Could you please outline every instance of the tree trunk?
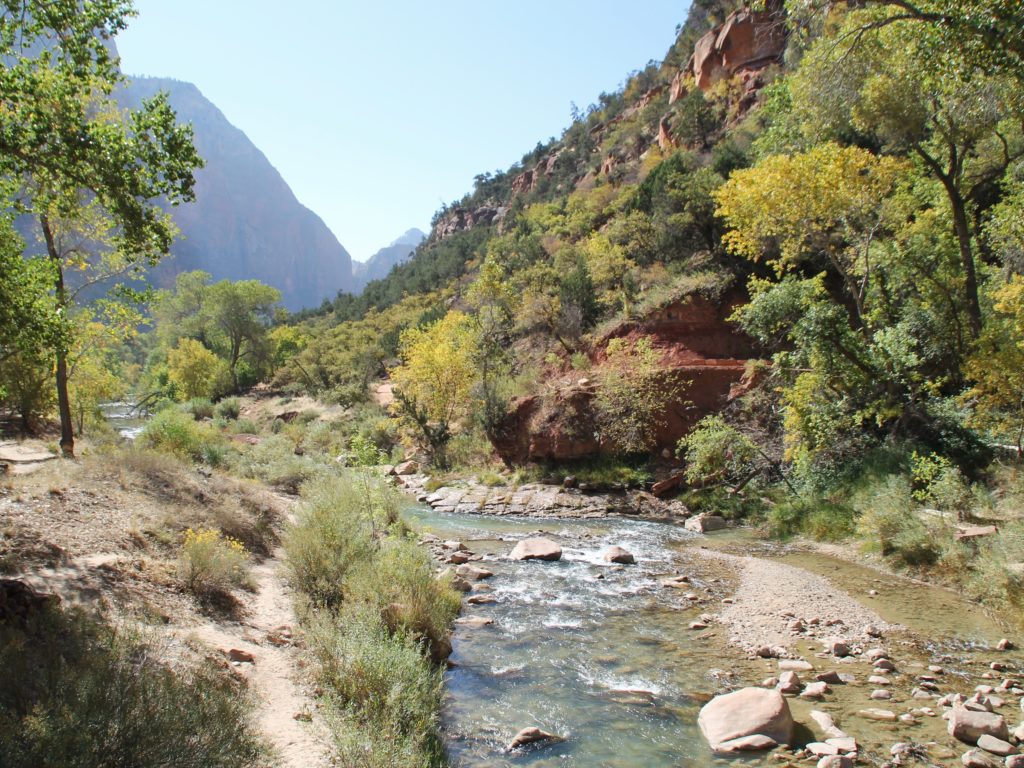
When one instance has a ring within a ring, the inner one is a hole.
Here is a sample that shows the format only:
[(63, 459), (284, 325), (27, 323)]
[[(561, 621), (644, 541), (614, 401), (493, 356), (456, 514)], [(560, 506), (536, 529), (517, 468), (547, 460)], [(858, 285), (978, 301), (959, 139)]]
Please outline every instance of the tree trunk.
[[(74, 429), (68, 388), (67, 343), (63, 334), (56, 346), (56, 373), (55, 377), (61, 432), (60, 447), (64, 458), (74, 458)], [(46, 215), (41, 215), (40, 220), (49, 258), (55, 267), (55, 297), (58, 311), (63, 321), (68, 322), (68, 301), (60, 255), (58, 252), (50, 223)]]
[(982, 328), (982, 319), (979, 296), (977, 277), (971, 241), (970, 227), (968, 222), (965, 204), (959, 194), (951, 190), (949, 195), (953, 210), (954, 226), (958, 240), (961, 260), (965, 278), (964, 293), (969, 329), (973, 340), (980, 336)]

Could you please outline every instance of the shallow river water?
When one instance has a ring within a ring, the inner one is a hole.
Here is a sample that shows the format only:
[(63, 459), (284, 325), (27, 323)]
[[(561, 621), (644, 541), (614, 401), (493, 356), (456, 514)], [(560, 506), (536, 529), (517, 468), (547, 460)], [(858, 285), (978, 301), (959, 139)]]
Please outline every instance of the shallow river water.
[[(783, 557), (783, 561), (831, 577), (858, 597), (872, 589), (880, 594), (864, 601), (891, 621), (902, 622), (924, 639), (898, 641), (907, 673), (942, 659), (969, 694), (1001, 629), (984, 614), (945, 590), (920, 585), (824, 555), (764, 549), (744, 534), (702, 538), (670, 525), (624, 519), (560, 520), (450, 514), (417, 507), (411, 514), (415, 526), (445, 539), (458, 539), (484, 560), (476, 564), (495, 572), (478, 594), (494, 596), (496, 603), (464, 606), (462, 617), (490, 617), (494, 624), (482, 627), (457, 626), (453, 638), (453, 668), (447, 672), (443, 730), (453, 766), (587, 766), (612, 768), (727, 765), (712, 755), (696, 724), (698, 709), (713, 695), (731, 687), (756, 684), (776, 672), (773, 661), (747, 659), (724, 645), (723, 631), (691, 632), (686, 627), (702, 613), (717, 613), (719, 599), (730, 593), (728, 574), (716, 573), (710, 560), (698, 556), (698, 546)], [(852, 712), (873, 705), (864, 686), (838, 686), (829, 701), (813, 706), (845, 719), (866, 750), (888, 751), (902, 726), (861, 721)], [(563, 545), (560, 562), (517, 562), (506, 559), (516, 541), (541, 532)], [(504, 750), (516, 731), (533, 725), (564, 738), (559, 743), (511, 755)], [(684, 598), (686, 589), (665, 589), (660, 580), (675, 574), (689, 574), (693, 590), (709, 600), (696, 608)], [(636, 555), (638, 565), (621, 567), (602, 562), (601, 550), (616, 543)], [(942, 740), (945, 722), (937, 718), (917, 725), (916, 737)], [(809, 702), (790, 700), (797, 722), (808, 722)], [(951, 764), (955, 744), (932, 756), (940, 764)], [(889, 707), (902, 712), (921, 703), (897, 698)], [(867, 677), (871, 670), (851, 659), (848, 670)], [(821, 646), (798, 649), (811, 659)], [(813, 733), (802, 731), (803, 741), (813, 740)]]

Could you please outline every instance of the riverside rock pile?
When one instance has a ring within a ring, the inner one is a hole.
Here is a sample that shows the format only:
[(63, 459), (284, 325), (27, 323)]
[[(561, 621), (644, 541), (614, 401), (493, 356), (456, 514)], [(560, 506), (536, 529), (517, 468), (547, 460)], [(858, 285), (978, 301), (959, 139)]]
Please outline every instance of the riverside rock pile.
[(516, 487), (490, 487), (470, 481), (429, 491), (425, 488), (428, 478), (424, 475), (392, 475), (392, 479), (403, 489), (437, 511), (463, 514), (514, 515), (551, 518), (586, 519), (618, 515), (670, 522), (684, 522), (691, 518), (701, 517), (701, 526), (692, 529), (701, 532), (725, 527), (725, 521), (720, 518), (708, 521), (706, 516), (695, 516), (680, 501), (664, 501), (644, 491), (628, 490), (605, 493), (593, 493), (583, 489), (539, 484), (527, 484)]

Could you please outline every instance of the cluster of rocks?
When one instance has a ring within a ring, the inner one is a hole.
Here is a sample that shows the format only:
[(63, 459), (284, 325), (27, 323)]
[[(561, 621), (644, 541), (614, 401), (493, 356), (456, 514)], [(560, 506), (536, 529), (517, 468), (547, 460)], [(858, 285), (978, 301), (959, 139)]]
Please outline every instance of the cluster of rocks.
[[(794, 727), (786, 697), (820, 701), (832, 692), (831, 685), (859, 684), (856, 676), (831, 670), (814, 674), (814, 666), (809, 661), (788, 659), (778, 661), (779, 673), (758, 685), (715, 697), (701, 710), (698, 722), (713, 751), (721, 753), (786, 749), (797, 759), (816, 760), (818, 768), (851, 768), (860, 749), (857, 740), (837, 727), (831, 715), (813, 709), (809, 714), (822, 738), (798, 748), (791, 747)], [(913, 706), (901, 713), (885, 708), (867, 707), (856, 712), (857, 717), (866, 721), (914, 726), (926, 717), (947, 719), (949, 736), (972, 748), (960, 756), (965, 768), (1024, 768), (1024, 715), (1013, 731), (1008, 722), (1009, 714), (1000, 713), (1016, 697), (1020, 710), (1024, 713), (1024, 687), (1020, 680), (1007, 675), (1007, 664), (993, 661), (981, 678), (998, 684), (980, 683), (971, 695), (941, 692), (945, 671), (940, 665), (929, 665), (926, 671), (905, 680)], [(830, 643), (819, 656), (839, 662), (858, 656), (872, 666), (866, 682), (874, 688), (869, 698), (884, 702), (893, 699), (892, 678), (901, 674), (885, 649), (874, 648), (861, 652), (841, 642)], [(926, 745), (902, 741), (891, 746), (888, 766), (898, 766), (927, 754)], [(1004, 640), (997, 646), (1009, 650), (1013, 645)], [(805, 682), (800, 675), (814, 676)]]
[(425, 475), (400, 472), (402, 465), (393, 469), (393, 477), (401, 487), (437, 511), (467, 514), (485, 514), (498, 516), (519, 515), (535, 517), (588, 519), (619, 515), (669, 522), (685, 522), (688, 529), (701, 533), (724, 528), (727, 524), (723, 518), (710, 515), (693, 515), (685, 505), (678, 501), (664, 501), (644, 491), (628, 490), (604, 493), (591, 492), (584, 489), (538, 484), (527, 484), (516, 487), (490, 487), (469, 481), (456, 486), (445, 486), (429, 492), (425, 487), (428, 479)]

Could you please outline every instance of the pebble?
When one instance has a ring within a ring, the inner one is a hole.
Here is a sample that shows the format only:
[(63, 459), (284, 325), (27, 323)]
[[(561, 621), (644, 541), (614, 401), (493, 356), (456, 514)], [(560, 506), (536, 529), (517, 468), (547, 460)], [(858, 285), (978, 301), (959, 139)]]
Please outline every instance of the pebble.
[(877, 675), (873, 675), (868, 678), (868, 683), (874, 685), (878, 685), (887, 686), (891, 684), (891, 680), (887, 677)]
[(830, 690), (827, 684), (823, 682), (814, 682), (806, 685), (802, 693), (800, 694), (801, 698), (810, 699), (819, 699), (824, 697)]
[(995, 648), (1000, 651), (1006, 651), (1011, 650), (1016, 646), (1009, 640), (1005, 638), (999, 640)]
[(892, 695), (890, 691), (883, 689), (875, 689), (870, 695), (871, 700), (888, 700), (892, 698)]
[(821, 758), (818, 762), (816, 768), (853, 768), (854, 764), (854, 760), (849, 755), (829, 755)]
[(794, 659), (783, 659), (778, 662), (778, 668), (781, 670), (790, 670), (800, 672), (808, 672), (813, 671), (814, 667), (808, 662), (804, 660)]

